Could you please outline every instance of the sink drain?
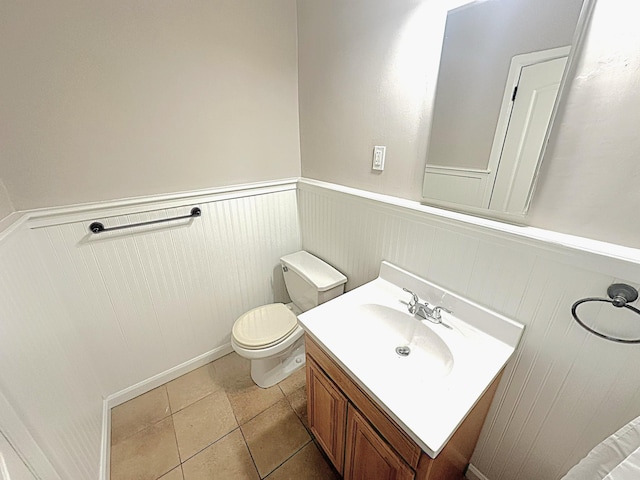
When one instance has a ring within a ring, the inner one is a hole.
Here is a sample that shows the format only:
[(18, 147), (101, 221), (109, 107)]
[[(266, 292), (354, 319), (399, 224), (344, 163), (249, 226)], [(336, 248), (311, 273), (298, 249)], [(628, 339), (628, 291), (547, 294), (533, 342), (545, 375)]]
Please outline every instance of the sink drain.
[(397, 346), (395, 350), (398, 355), (405, 357), (409, 355), (411, 351), (409, 347), (407, 346)]

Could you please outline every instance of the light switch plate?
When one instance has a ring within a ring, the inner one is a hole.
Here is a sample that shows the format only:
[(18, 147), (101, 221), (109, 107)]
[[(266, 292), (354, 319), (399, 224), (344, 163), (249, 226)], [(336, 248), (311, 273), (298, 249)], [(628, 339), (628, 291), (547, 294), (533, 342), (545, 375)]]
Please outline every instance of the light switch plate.
[(373, 156), (372, 163), (372, 169), (376, 171), (383, 171), (384, 169), (385, 158), (386, 148), (385, 146), (374, 146)]

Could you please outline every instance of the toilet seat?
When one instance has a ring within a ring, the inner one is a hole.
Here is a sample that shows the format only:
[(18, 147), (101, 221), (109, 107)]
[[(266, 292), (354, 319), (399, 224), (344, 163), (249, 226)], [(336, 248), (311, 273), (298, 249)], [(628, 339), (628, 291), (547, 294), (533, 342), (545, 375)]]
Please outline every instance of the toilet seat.
[(275, 303), (262, 306), (252, 309), (237, 319), (233, 326), (232, 331), (233, 339), (240, 346), (249, 350), (267, 348), (277, 344), (290, 335), (296, 330), (297, 324), (297, 317), (291, 310), (281, 303)]

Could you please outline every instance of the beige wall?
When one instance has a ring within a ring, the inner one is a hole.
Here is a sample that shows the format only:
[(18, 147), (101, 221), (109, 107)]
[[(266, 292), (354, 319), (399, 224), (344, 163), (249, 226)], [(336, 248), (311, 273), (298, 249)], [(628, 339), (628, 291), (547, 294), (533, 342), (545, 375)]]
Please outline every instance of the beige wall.
[[(129, 2), (118, 0), (89, 6), (70, 0), (55, 2), (3, 2), (0, 6), (0, 106), (4, 121), (0, 172), (10, 199), (0, 187), (0, 216), (16, 210), (188, 190), (302, 175), (363, 189), (419, 201), (443, 25), (435, 21), (437, 14), (432, 0), (351, 0), (298, 0), (298, 49), (296, 53), (296, 6), (293, 0), (247, 0)], [(573, 86), (554, 133), (529, 215), (531, 225), (640, 248), (640, 224), (632, 219), (640, 204), (636, 179), (640, 178), (640, 141), (636, 130), (640, 117), (639, 61), (640, 34), (633, 22), (634, 8), (623, 0), (609, 0), (598, 3)], [(387, 145), (386, 171), (377, 174), (370, 169), (373, 145)], [(298, 132), (298, 88), (300, 124)]]
[[(429, 128), (430, 112), (438, 66), (444, 17), (435, 22), (433, 1), (401, 0), (394, 1), (378, 0), (298, 0), (299, 91), (302, 168), (303, 176), (382, 193), (415, 199), (420, 199), (426, 151), (426, 133)], [(385, 172), (379, 173), (371, 171), (372, 151), (375, 145), (387, 145)]]
[(623, 0), (600, 0), (596, 6), (577, 72), (550, 143), (549, 154), (543, 164), (529, 217), (532, 224), (548, 229), (640, 248), (640, 223), (637, 218), (640, 207), (640, 86), (640, 30), (637, 23), (637, 5)]
[(14, 212), (13, 205), (10, 198), (2, 179), (0, 179), (0, 220), (1, 220), (10, 214)]
[[(425, 13), (433, 2), (365, 0), (352, 2), (299, 0), (299, 76), (302, 173), (308, 177), (420, 201), (420, 184), (425, 161), (424, 151), (430, 119), (435, 64), (424, 66), (425, 62), (436, 62), (431, 46), (422, 42), (423, 52), (400, 40), (409, 36), (415, 18), (426, 26), (429, 20)], [(636, 133), (640, 120), (640, 59), (637, 54), (640, 43), (640, 31), (634, 21), (636, 8), (623, 0), (601, 0), (596, 7), (566, 108), (561, 113), (533, 200), (528, 222), (534, 226), (640, 248), (640, 223), (633, 218), (640, 207), (640, 136)], [(426, 72), (422, 89), (413, 89), (403, 96), (403, 83), (387, 81), (397, 64), (397, 58), (404, 57), (412, 60), (418, 73)], [(371, 171), (371, 147), (376, 144), (388, 145), (386, 171), (379, 175)]]
[(300, 172), (297, 91), (296, 0), (134, 1), (82, 2), (62, 0), (54, 2), (1, 2), (0, 7), (0, 108), (3, 118), (1, 174), (16, 210), (179, 191), (297, 176)]
[(508, 75), (512, 58), (517, 55), (571, 45), (583, 0), (495, 0), (490, 2), (479, 2), (453, 10), (447, 16), (438, 80), (428, 152), (429, 164), (466, 168), (487, 169)]

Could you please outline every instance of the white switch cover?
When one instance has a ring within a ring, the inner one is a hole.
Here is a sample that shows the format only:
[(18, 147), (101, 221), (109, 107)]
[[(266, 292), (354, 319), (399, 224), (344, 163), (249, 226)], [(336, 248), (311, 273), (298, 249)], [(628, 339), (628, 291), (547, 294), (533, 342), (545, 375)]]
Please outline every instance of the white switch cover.
[(374, 146), (374, 149), (372, 165), (372, 169), (378, 171), (383, 171), (384, 169), (385, 156), (386, 146)]

